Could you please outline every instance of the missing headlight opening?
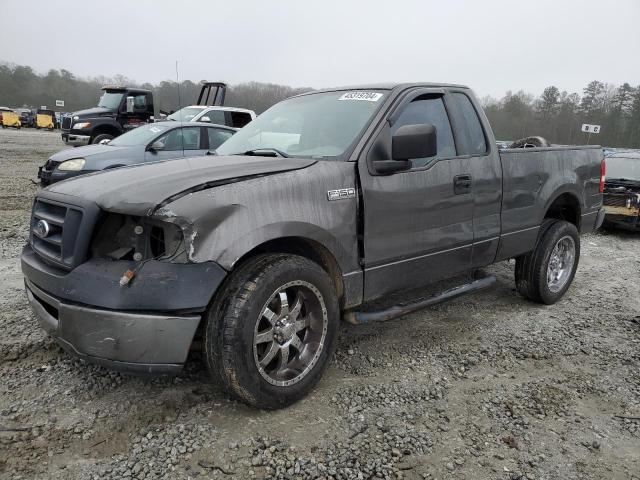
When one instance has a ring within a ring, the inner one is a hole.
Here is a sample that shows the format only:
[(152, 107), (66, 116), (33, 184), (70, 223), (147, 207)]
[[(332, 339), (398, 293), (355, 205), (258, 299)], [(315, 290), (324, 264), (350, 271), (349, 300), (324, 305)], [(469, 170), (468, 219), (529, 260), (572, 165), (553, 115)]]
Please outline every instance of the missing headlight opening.
[(183, 235), (181, 229), (173, 224), (152, 219), (118, 214), (108, 213), (97, 230), (91, 248), (91, 253), (94, 258), (107, 258), (117, 260), (130, 260), (141, 262), (152, 260), (169, 261), (175, 263), (186, 263), (186, 254)]

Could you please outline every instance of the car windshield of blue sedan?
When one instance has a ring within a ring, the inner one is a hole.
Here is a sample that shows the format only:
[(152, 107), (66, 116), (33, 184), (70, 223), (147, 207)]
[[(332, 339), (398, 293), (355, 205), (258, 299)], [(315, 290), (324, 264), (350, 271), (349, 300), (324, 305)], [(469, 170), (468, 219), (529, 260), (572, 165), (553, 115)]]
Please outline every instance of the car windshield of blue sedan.
[(162, 125), (161, 123), (155, 124), (155, 123), (138, 127), (110, 141), (107, 145), (114, 146), (131, 146), (146, 145), (159, 135), (169, 130), (169, 126)]

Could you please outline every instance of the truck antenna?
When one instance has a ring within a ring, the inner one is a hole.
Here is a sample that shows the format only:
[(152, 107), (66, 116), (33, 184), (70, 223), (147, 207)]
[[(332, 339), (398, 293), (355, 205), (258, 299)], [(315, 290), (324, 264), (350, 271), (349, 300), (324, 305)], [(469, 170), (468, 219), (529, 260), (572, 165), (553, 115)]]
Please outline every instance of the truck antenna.
[(180, 87), (179, 79), (178, 64), (178, 60), (175, 61), (176, 79), (177, 86), (178, 100), (178, 109), (182, 108), (181, 107)]
[[(181, 108), (180, 84), (179, 80), (178, 63), (177, 59), (175, 63), (176, 74), (176, 78), (178, 98), (178, 112), (180, 112)], [(184, 139), (182, 127), (182, 113), (180, 113), (179, 121), (181, 125), (179, 130), (181, 142), (182, 153), (184, 157)]]

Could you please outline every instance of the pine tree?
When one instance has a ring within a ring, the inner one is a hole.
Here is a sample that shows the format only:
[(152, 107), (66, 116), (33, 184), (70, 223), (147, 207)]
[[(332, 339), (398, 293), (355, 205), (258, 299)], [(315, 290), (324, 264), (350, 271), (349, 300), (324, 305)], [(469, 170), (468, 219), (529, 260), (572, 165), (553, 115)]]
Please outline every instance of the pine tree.
[(560, 93), (558, 88), (554, 86), (548, 86), (543, 92), (537, 104), (537, 110), (543, 120), (547, 120), (556, 114), (559, 105)]
[(580, 110), (584, 117), (585, 121), (594, 121), (602, 111), (603, 105), (603, 97), (605, 93), (605, 86), (602, 82), (594, 80), (588, 84), (583, 91), (583, 96), (580, 105)]

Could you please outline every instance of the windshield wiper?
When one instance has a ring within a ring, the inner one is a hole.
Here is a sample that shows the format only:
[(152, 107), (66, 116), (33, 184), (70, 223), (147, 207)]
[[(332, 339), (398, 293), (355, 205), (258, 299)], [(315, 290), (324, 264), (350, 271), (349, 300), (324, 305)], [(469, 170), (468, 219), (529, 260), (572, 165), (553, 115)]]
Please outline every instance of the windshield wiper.
[(275, 148), (267, 147), (262, 148), (258, 148), (250, 150), (240, 153), (232, 154), (235, 155), (260, 156), (265, 156), (280, 157), (289, 158), (289, 155), (287, 153)]

